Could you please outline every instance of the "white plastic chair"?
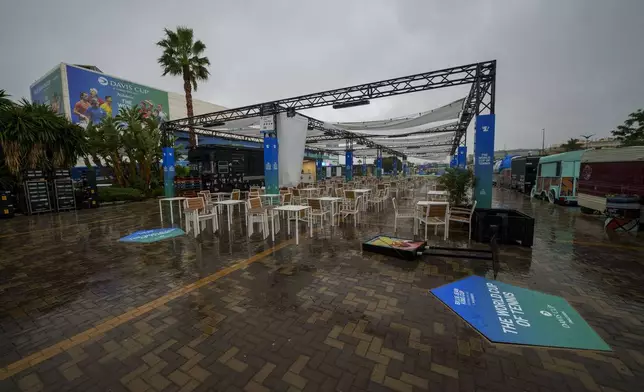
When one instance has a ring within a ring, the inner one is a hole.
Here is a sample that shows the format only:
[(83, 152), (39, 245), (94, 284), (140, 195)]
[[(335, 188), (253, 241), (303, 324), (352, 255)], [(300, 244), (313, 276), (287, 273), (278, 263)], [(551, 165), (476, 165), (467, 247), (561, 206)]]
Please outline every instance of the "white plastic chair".
[(395, 221), (394, 224), (394, 232), (398, 231), (397, 230), (397, 220), (400, 219), (415, 219), (415, 212), (412, 210), (399, 210), (397, 205), (396, 202), (396, 197), (392, 198), (392, 202), (394, 210)]
[(195, 198), (189, 198), (184, 200), (184, 208), (186, 219), (186, 229), (188, 232), (193, 231), (195, 238), (201, 231), (201, 225), (208, 220), (212, 220), (213, 232), (217, 231), (219, 229), (217, 212), (212, 212), (207, 210), (205, 201), (203, 197), (197, 197)]

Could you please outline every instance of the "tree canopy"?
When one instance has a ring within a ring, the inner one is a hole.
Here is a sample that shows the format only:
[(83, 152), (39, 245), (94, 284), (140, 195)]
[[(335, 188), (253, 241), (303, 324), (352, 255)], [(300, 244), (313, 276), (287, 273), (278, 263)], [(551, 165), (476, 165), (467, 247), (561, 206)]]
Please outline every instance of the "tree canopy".
[(579, 140), (575, 138), (570, 138), (566, 143), (562, 144), (562, 147), (566, 152), (579, 150), (582, 149), (582, 145)]
[(628, 116), (627, 120), (625, 120), (623, 125), (619, 125), (616, 129), (611, 131), (611, 132), (620, 143), (624, 146), (637, 146), (644, 145), (644, 109), (639, 109)]
[[(186, 98), (186, 106), (188, 118), (194, 116), (192, 98), (192, 90), (197, 91), (199, 81), (206, 81), (210, 73), (207, 68), (210, 64), (208, 57), (203, 56), (206, 46), (203, 42), (194, 38), (194, 33), (192, 29), (180, 26), (174, 31), (164, 28), (165, 38), (157, 42), (157, 46), (163, 49), (162, 54), (158, 59), (158, 62), (161, 66), (163, 70), (163, 76), (169, 75), (178, 76), (182, 76), (184, 83), (184, 91)], [(196, 145), (196, 138), (194, 129), (190, 128), (190, 145), (193, 149)]]

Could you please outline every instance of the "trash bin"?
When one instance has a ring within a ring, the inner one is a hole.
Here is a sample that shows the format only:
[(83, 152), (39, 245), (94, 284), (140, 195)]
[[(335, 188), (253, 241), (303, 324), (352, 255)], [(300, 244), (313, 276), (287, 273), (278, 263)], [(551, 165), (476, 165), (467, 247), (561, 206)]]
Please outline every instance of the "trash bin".
[(474, 211), (473, 228), (473, 235), (475, 240), (479, 242), (489, 242), (492, 236), (493, 231), (491, 227), (496, 226), (498, 243), (511, 244), (520, 243), (522, 246), (529, 247), (533, 246), (534, 228), (534, 218), (531, 217), (519, 211), (510, 209), (478, 208)]
[(637, 232), (639, 229), (641, 204), (640, 197), (636, 195), (614, 195), (607, 197), (606, 212), (605, 210), (606, 218), (604, 224), (605, 229), (608, 230), (623, 232)]

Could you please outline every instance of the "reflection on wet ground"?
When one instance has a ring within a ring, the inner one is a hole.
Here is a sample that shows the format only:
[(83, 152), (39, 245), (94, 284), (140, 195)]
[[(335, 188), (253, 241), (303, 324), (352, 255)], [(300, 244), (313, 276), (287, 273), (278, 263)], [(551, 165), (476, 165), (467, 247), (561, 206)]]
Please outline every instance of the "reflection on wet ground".
[[(142, 391), (207, 390), (220, 391), (343, 390), (578, 391), (640, 390), (644, 382), (644, 256), (644, 239), (639, 236), (605, 234), (600, 218), (581, 215), (578, 209), (556, 206), (497, 189), (494, 205), (518, 209), (536, 218), (534, 247), (502, 245), (497, 280), (565, 297), (614, 350), (612, 354), (491, 344), (434, 298), (427, 290), (469, 275), (493, 276), (490, 261), (429, 257), (410, 262), (360, 251), (361, 242), (378, 234), (393, 234), (393, 212), (368, 213), (358, 229), (351, 223), (338, 227), (316, 228), (312, 240), (301, 231), (299, 246), (282, 231), (274, 244), (256, 233), (249, 239), (239, 220), (215, 235), (208, 230), (196, 240), (188, 235), (150, 244), (118, 243), (119, 238), (137, 230), (160, 227), (158, 205), (151, 201), (64, 214), (22, 217), (0, 222), (0, 390), (121, 390)], [(465, 228), (452, 228), (449, 245), (467, 245)], [(412, 237), (410, 221), (398, 221), (398, 236)], [(432, 235), (431, 242), (442, 243), (441, 238)]]

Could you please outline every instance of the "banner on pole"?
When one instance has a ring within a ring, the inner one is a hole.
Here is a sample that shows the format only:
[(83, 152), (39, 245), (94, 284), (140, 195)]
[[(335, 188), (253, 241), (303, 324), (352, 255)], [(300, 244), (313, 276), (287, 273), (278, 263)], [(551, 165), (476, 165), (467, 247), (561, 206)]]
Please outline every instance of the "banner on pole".
[(477, 202), (477, 207), (484, 208), (491, 208), (492, 196), (493, 165), (494, 149), (495, 121), (495, 114), (489, 114), (487, 115), (481, 115), (476, 117), (475, 133), (474, 172), (476, 179), (476, 183), (474, 196)]

